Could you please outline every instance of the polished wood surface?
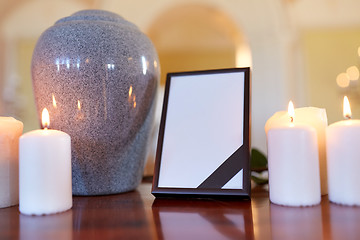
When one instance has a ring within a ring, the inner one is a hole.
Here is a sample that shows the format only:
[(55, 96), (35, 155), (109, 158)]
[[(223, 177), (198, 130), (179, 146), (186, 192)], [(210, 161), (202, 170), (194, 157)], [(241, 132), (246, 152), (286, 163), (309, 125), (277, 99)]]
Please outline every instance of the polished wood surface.
[(136, 191), (117, 195), (88, 197), (74, 197), (74, 204), (72, 209), (63, 213), (40, 217), (23, 215), (19, 213), (18, 206), (0, 209), (0, 239), (60, 239), (64, 240), (73, 239), (209, 239), (360, 239), (360, 208), (354, 207), (347, 207), (329, 203), (327, 196), (323, 197), (320, 205), (312, 207), (295, 208), (278, 206), (270, 203), (266, 189), (258, 188), (252, 189), (252, 201), (228, 200), (214, 200), (156, 199), (150, 194), (151, 188), (151, 183), (142, 183)]

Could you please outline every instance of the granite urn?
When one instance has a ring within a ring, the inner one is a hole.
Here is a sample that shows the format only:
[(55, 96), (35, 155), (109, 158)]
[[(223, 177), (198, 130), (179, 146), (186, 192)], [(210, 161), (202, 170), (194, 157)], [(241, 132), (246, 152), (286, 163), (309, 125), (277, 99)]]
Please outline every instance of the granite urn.
[(41, 35), (34, 50), (31, 67), (33, 85), (39, 121), (42, 109), (46, 107), (50, 114), (50, 128), (61, 130), (71, 135), (72, 145), (72, 179), (74, 195), (99, 195), (119, 193), (135, 189), (141, 181), (147, 149), (147, 144), (152, 126), (157, 88), (160, 74), (158, 57), (155, 49), (148, 37), (135, 26), (118, 15), (107, 11), (97, 10), (84, 10), (59, 20)]

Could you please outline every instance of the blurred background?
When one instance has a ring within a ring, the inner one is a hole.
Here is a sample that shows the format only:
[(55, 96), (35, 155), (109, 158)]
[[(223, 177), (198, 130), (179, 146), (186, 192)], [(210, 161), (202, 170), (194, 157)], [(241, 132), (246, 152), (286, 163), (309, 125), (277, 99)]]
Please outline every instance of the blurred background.
[[(266, 141), (264, 127), (266, 120), (276, 111), (285, 110), (290, 99), (294, 101), (295, 107), (313, 106), (327, 109), (329, 124), (342, 119), (342, 96), (348, 94), (353, 111), (354, 118), (360, 118), (359, 72), (360, 36), (360, 1), (356, 0), (206, 0), (135, 0), (129, 1), (99, 0), (0, 0), (0, 116), (13, 116), (25, 123), (24, 132), (39, 128), (32, 89), (30, 71), (32, 52), (39, 36), (57, 20), (83, 9), (102, 9), (114, 12), (134, 23), (152, 40), (159, 54), (162, 74), (160, 88), (164, 87), (166, 73), (171, 72), (220, 68), (245, 67), (250, 66), (252, 70), (252, 146), (266, 153)], [(157, 124), (160, 118), (160, 108), (158, 108)], [(160, 95), (159, 106), (162, 102), (162, 95)], [(155, 129), (154, 138), (158, 135)]]

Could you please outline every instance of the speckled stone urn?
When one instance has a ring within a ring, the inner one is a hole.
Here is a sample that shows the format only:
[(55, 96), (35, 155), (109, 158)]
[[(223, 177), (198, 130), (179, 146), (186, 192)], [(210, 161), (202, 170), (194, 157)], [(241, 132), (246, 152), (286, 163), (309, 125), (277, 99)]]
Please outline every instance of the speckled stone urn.
[(74, 195), (99, 195), (119, 193), (135, 189), (141, 181), (146, 155), (148, 139), (152, 125), (155, 105), (155, 100), (159, 78), (159, 63), (157, 53), (150, 40), (134, 25), (116, 14), (100, 10), (84, 10), (59, 20), (41, 35), (34, 50), (32, 61), (32, 74), (33, 86), (39, 119), (43, 108), (47, 108), (50, 114), (50, 128), (57, 129), (70, 134), (72, 143), (72, 178)]

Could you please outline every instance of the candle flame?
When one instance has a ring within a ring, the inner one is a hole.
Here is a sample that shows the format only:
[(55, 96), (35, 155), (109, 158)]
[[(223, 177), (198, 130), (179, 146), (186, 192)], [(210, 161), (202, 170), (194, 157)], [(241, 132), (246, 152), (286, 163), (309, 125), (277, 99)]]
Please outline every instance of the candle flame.
[(347, 96), (344, 96), (343, 105), (343, 114), (344, 118), (351, 119), (352, 114), (351, 111), (350, 104)]
[(288, 113), (290, 118), (291, 123), (295, 122), (294, 121), (295, 112), (294, 111), (294, 106), (292, 101), (289, 101), (288, 109)]
[(47, 108), (44, 108), (42, 112), (42, 125), (44, 129), (45, 127), (45, 129), (49, 128), (50, 122), (49, 112), (48, 112)]
[(79, 110), (81, 110), (81, 103), (79, 99), (77, 102), (78, 111)]

